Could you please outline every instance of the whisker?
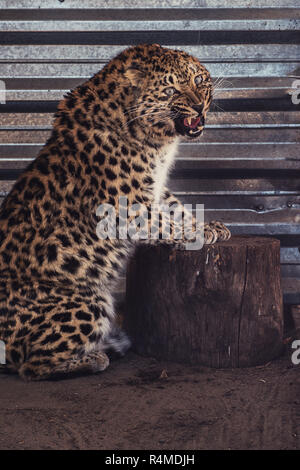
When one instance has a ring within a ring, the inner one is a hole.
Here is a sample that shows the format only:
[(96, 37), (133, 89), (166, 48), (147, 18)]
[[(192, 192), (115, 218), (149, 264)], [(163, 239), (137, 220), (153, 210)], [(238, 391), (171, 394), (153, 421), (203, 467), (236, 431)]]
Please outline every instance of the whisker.
[[(139, 104), (128, 108), (127, 109), (124, 113), (125, 115), (131, 113), (129, 112), (133, 112), (140, 108), (142, 106)], [(149, 102), (149, 103), (145, 102), (147, 103), (143, 103), (147, 105), (148, 103), (150, 106), (154, 106), (152, 105), (154, 104)], [(165, 107), (166, 106), (161, 106), (161, 109), (164, 109)], [(156, 103), (156, 108), (158, 107)], [(150, 107), (149, 110), (151, 109)]]
[(223, 113), (224, 112), (226, 111), (217, 104), (215, 103), (217, 102), (213, 102), (213, 105), (220, 109)]
[(215, 81), (214, 80), (212, 84), (214, 88), (218, 86), (219, 83), (222, 79), (222, 77), (218, 77)]
[(127, 126), (132, 122), (136, 120), (141, 119), (145, 117), (149, 117), (150, 116), (155, 115), (155, 117), (159, 117), (160, 116), (163, 118), (167, 117), (166, 113), (161, 114), (161, 110), (158, 110), (154, 111), (137, 116), (130, 120), (125, 123), (123, 127)]
[(224, 82), (225, 79), (223, 78), (221, 78), (217, 83), (213, 85), (213, 87), (214, 89), (219, 88), (221, 87)]
[(215, 91), (217, 89), (221, 89), (221, 87), (227, 86), (227, 84), (231, 85), (232, 89), (234, 87), (233, 83), (230, 81), (224, 78), (222, 78), (217, 84), (213, 86), (213, 91)]

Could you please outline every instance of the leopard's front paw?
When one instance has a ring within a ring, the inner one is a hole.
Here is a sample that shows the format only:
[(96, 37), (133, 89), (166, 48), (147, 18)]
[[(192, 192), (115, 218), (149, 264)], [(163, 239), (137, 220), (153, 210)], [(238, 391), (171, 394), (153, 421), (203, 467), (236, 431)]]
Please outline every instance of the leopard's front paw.
[(209, 224), (205, 224), (204, 227), (204, 244), (215, 244), (218, 239), (218, 234), (217, 230)]
[(209, 227), (210, 227), (217, 232), (217, 240), (220, 241), (225, 241), (230, 239), (231, 237), (231, 233), (229, 229), (221, 222), (217, 221), (212, 221), (209, 223)]

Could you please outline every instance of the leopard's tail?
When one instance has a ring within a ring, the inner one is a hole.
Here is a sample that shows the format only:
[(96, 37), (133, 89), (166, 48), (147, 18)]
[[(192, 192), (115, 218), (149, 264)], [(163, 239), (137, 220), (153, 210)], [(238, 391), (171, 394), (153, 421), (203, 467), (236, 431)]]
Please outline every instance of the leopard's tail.
[(127, 335), (122, 329), (115, 325), (110, 331), (103, 339), (102, 345), (103, 351), (111, 351), (116, 353), (119, 355), (124, 356), (125, 354), (131, 346), (131, 341)]

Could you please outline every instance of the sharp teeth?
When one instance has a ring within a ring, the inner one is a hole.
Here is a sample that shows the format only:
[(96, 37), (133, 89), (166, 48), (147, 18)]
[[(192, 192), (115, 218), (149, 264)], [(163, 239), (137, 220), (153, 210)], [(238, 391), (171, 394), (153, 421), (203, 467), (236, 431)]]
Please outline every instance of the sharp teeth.
[(192, 122), (192, 118), (190, 116), (189, 118), (188, 116), (187, 121), (189, 125), (190, 126)]

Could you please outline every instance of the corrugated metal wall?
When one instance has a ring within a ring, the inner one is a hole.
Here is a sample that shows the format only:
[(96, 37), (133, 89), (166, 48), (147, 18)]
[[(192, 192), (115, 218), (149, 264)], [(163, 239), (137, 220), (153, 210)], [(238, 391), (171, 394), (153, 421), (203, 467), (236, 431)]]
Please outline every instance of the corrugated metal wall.
[(97, 71), (112, 57), (128, 45), (151, 42), (182, 49), (196, 56), (207, 66), (218, 85), (213, 108), (208, 117), (206, 130), (200, 143), (182, 145), (171, 180), (171, 188), (184, 202), (205, 203), (207, 218), (222, 220), (229, 225), (234, 233), (274, 235), (282, 241), (282, 267), (286, 302), (300, 303), (300, 159), (299, 148), (300, 106), (292, 103), (290, 92), (296, 89), (295, 79), (300, 78), (300, 0), (198, 0), (164, 1), (68, 0), (42, 0), (29, 2), (25, 0), (2, 0), (0, 4), (0, 77), (6, 84), (6, 104), (0, 104), (0, 196), (5, 196), (17, 175), (37, 153), (49, 135), (53, 115), (58, 101), (68, 89), (78, 84)]

